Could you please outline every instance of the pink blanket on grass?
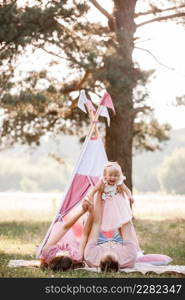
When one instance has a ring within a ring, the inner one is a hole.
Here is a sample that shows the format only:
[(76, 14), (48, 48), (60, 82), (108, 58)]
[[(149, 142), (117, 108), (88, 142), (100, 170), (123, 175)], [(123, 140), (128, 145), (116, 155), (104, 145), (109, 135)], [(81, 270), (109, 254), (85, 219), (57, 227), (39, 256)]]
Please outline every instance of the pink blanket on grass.
[[(120, 270), (120, 272), (131, 273), (138, 272), (136, 273), (147, 274), (148, 272), (152, 272), (158, 274), (168, 273), (169, 274), (178, 274), (185, 275), (185, 265), (154, 265), (149, 263), (143, 262), (137, 262), (133, 268), (125, 268)], [(10, 260), (8, 264), (8, 267), (14, 268), (21, 267), (40, 267), (40, 261), (38, 260)], [(75, 269), (77, 270), (83, 270), (87, 271), (100, 273), (101, 272), (99, 268), (92, 268), (87, 267), (83, 268)]]

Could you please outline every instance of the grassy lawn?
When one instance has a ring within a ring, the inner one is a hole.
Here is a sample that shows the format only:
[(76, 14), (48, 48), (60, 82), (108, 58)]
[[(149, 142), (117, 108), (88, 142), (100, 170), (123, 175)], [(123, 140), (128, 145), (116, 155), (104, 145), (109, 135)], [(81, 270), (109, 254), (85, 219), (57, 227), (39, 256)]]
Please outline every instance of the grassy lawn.
[[(109, 274), (103, 274), (79, 270), (62, 273), (56, 273), (46, 270), (42, 270), (38, 268), (12, 268), (6, 267), (10, 259), (25, 259), (30, 260), (35, 259), (35, 253), (36, 245), (39, 245), (47, 230), (53, 217), (53, 211), (51, 214), (31, 211), (15, 211), (10, 213), (9, 212), (1, 210), (0, 229), (0, 277), (40, 277), (44, 278), (49, 277), (63, 277), (68, 278), (73, 277), (124, 277), (122, 278), (131, 277), (182, 277), (182, 275), (174, 274), (156, 275), (158, 274), (149, 273), (145, 275), (141, 275), (140, 273), (131, 273), (127, 274), (123, 273)], [(185, 242), (184, 238), (185, 234), (185, 220), (181, 215), (168, 218), (168, 214), (164, 217), (160, 219), (156, 219), (148, 217), (144, 213), (144, 218), (136, 217), (134, 221), (142, 249), (147, 253), (155, 253), (166, 254), (173, 258), (172, 264), (176, 265), (185, 265)]]

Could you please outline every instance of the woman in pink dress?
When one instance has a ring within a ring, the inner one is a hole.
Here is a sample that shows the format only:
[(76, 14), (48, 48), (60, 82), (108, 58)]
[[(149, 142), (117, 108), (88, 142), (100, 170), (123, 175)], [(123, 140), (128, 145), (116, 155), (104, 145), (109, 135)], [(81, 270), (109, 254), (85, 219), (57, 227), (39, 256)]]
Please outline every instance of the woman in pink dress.
[(76, 208), (74, 213), (67, 221), (63, 222), (56, 222), (53, 227), (50, 236), (42, 250), (41, 256), (40, 257), (41, 267), (48, 267), (55, 271), (65, 271), (69, 269), (73, 269), (76, 267), (80, 267), (84, 266), (83, 262), (82, 264), (83, 250), (81, 250), (80, 244), (76, 238), (72, 229), (72, 227), (77, 221), (87, 210), (91, 210), (91, 204), (83, 200), (82, 205), (80, 205), (77, 210)]
[[(126, 234), (124, 234), (124, 240), (120, 243), (116, 241), (112, 240), (104, 240), (104, 242), (98, 243), (100, 233), (101, 229), (102, 217), (102, 211), (103, 207), (101, 198), (103, 197), (99, 191), (95, 196), (94, 203), (94, 209), (92, 213), (90, 213), (84, 229), (83, 236), (85, 248), (84, 253), (84, 259), (89, 267), (100, 267), (101, 271), (117, 271), (121, 268), (132, 267), (134, 266), (137, 258), (137, 246), (134, 242), (129, 240), (129, 236)], [(122, 236), (122, 230), (120, 230)]]

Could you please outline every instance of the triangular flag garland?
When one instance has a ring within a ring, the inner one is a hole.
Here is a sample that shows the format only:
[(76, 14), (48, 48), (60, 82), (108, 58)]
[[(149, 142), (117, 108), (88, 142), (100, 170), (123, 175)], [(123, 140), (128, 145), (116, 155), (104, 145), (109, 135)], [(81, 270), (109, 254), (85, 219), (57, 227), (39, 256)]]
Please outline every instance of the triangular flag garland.
[(79, 100), (77, 105), (79, 109), (80, 109), (84, 112), (87, 113), (85, 106), (85, 104), (87, 104), (88, 99), (87, 98), (84, 90), (81, 90), (80, 93)]
[[(112, 100), (111, 96), (106, 92), (105, 92), (102, 98), (101, 98), (99, 106), (100, 106), (100, 110), (99, 115), (103, 117), (106, 117), (107, 119), (108, 126), (110, 126), (110, 119), (109, 114), (107, 108), (107, 107), (113, 110), (113, 111), (115, 115), (115, 109)], [(81, 90), (80, 93), (79, 100), (77, 105), (80, 109), (86, 113), (87, 113), (85, 106), (86, 105), (88, 110), (94, 112), (92, 113), (96, 113), (96, 109), (93, 104), (91, 100), (90, 100), (86, 97), (85, 90)]]
[(86, 105), (88, 110), (91, 111), (96, 112), (96, 109), (92, 103), (92, 101), (88, 99), (85, 93), (85, 90), (81, 90), (80, 93), (80, 94), (77, 106), (79, 108), (84, 112), (87, 113), (85, 106)]
[(107, 107), (113, 110), (114, 114), (116, 114), (114, 106), (112, 100), (111, 96), (106, 92), (105, 93), (102, 98), (100, 102), (100, 105)]
[(87, 104), (89, 111), (97, 112), (96, 111), (96, 110), (94, 106), (91, 101), (91, 100), (88, 99), (86, 104)]
[(101, 105), (100, 107), (100, 111), (99, 115), (103, 117), (106, 117), (107, 119), (107, 123), (110, 128), (110, 119), (109, 115), (108, 110), (106, 107)]

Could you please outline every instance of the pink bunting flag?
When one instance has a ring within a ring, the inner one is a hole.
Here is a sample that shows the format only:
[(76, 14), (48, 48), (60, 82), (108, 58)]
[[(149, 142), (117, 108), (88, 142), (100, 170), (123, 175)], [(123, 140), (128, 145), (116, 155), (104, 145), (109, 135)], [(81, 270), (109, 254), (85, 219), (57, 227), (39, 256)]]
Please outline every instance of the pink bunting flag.
[(110, 95), (106, 92), (105, 93), (102, 98), (100, 102), (100, 105), (105, 106), (113, 110), (113, 111), (115, 115), (115, 109)]
[(100, 110), (99, 115), (103, 117), (106, 117), (107, 121), (108, 127), (110, 127), (110, 119), (107, 107), (101, 105), (100, 108)]
[(91, 101), (91, 100), (88, 99), (86, 104), (87, 104), (89, 110), (95, 112), (96, 112), (96, 110), (94, 106)]

